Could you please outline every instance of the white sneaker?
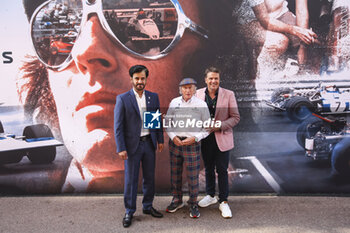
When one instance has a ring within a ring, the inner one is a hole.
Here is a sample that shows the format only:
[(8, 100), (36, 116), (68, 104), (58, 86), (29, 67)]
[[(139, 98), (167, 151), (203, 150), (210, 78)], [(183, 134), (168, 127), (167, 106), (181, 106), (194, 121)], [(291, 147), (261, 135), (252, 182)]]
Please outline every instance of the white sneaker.
[(229, 206), (227, 202), (228, 201), (223, 201), (219, 206), (219, 208), (221, 212), (222, 217), (227, 218), (231, 218), (232, 216), (232, 214)]
[(217, 203), (217, 199), (216, 197), (212, 197), (209, 195), (205, 196), (201, 201), (199, 201), (198, 205), (201, 207), (206, 207), (213, 204)]

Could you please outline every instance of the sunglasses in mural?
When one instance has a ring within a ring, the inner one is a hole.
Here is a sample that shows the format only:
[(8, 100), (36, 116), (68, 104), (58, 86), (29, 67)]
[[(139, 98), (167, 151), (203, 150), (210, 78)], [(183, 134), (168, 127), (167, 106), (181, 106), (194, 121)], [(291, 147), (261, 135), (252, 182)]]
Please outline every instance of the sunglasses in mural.
[(133, 55), (148, 59), (158, 59), (168, 54), (171, 49), (175, 47), (187, 29), (207, 39), (208, 35), (207, 30), (195, 23), (185, 15), (178, 1), (176, 0), (150, 0), (146, 1), (138, 0), (51, 0), (44, 3), (36, 9), (31, 19), (30, 28), (31, 38), (36, 52), (40, 60), (48, 67), (55, 70), (61, 70), (68, 66), (72, 59), (71, 52), (84, 24), (91, 13), (95, 13), (98, 17), (102, 26), (114, 42), (122, 46)]

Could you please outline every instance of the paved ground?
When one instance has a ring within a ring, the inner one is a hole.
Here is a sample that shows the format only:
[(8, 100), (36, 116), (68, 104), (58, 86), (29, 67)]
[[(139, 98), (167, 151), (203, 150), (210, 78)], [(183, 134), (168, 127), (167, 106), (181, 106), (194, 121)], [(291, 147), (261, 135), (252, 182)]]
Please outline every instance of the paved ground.
[(220, 215), (217, 204), (201, 210), (201, 217), (197, 219), (190, 219), (187, 206), (173, 214), (169, 214), (164, 211), (172, 197), (166, 196), (157, 196), (154, 203), (155, 207), (166, 215), (161, 219), (155, 219), (147, 215), (143, 215), (140, 209), (142, 199), (138, 196), (138, 208), (132, 225), (126, 229), (122, 227), (121, 221), (124, 214), (123, 199), (121, 195), (99, 195), (97, 196), (47, 196), (25, 197), (0, 197), (1, 210), (0, 215), (0, 232), (33, 232), (37, 233), (44, 232), (72, 232), (77, 233), (82, 232), (86, 233), (91, 232), (195, 232), (307, 232), (350, 232), (349, 218), (350, 214), (350, 197), (308, 197), (294, 196), (290, 197), (264, 196), (232, 196), (229, 200), (233, 213), (233, 219), (223, 219)]

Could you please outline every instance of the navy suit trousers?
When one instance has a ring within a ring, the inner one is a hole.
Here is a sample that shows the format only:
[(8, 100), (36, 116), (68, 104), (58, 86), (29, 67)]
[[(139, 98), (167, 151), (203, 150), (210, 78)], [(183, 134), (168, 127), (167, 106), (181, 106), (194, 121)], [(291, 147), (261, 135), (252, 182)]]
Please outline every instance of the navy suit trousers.
[(126, 210), (126, 214), (133, 214), (136, 210), (136, 204), (138, 185), (138, 181), (140, 166), (142, 163), (143, 181), (143, 209), (148, 210), (152, 207), (152, 203), (154, 198), (155, 190), (155, 149), (153, 145), (151, 139), (144, 141), (140, 141), (137, 149), (134, 154), (128, 154), (128, 158), (125, 162), (125, 172), (124, 195), (124, 203)]

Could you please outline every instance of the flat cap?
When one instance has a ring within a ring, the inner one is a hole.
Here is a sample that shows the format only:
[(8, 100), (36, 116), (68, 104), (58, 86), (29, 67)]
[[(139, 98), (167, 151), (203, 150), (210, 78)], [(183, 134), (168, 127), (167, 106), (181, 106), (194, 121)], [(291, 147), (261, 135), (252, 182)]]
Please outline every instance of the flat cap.
[(190, 78), (184, 78), (179, 84), (179, 86), (188, 85), (188, 84), (192, 84), (196, 85), (197, 83), (194, 79)]

